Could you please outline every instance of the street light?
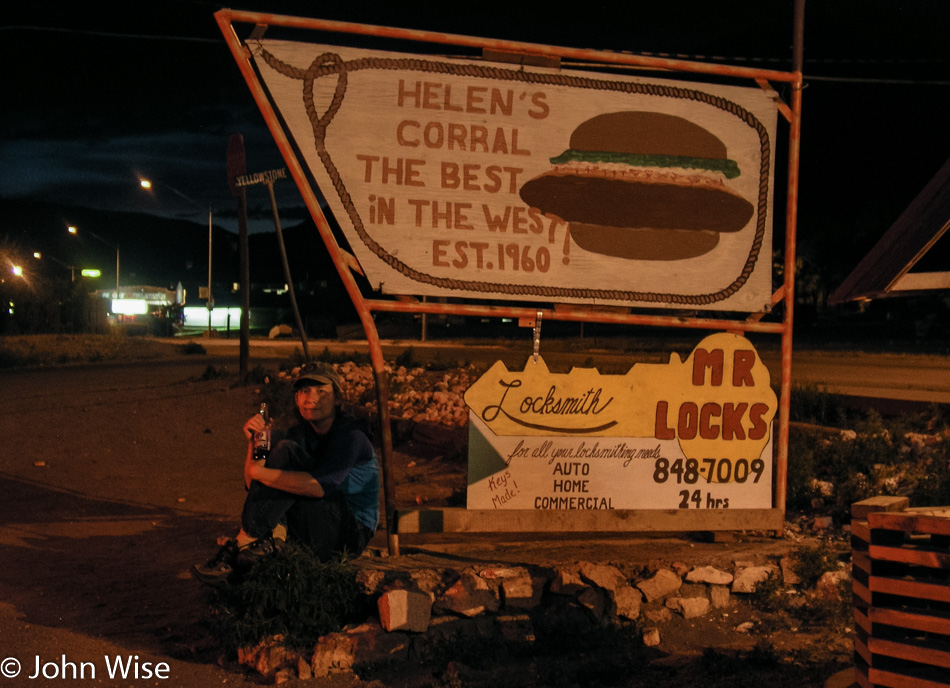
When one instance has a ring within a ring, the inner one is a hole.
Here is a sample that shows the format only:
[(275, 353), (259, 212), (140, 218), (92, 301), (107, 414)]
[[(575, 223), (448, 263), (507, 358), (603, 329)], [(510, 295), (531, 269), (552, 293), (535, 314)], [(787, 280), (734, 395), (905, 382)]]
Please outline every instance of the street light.
[[(114, 244), (106, 240), (89, 230), (84, 230), (84, 233), (87, 233), (94, 238), (112, 248), (116, 251), (116, 298), (119, 298), (120, 272), (120, 250), (118, 244)], [(67, 231), (71, 234), (78, 235), (79, 231), (77, 227), (71, 225), (67, 227)]]
[[(207, 309), (209, 312), (209, 326), (208, 335), (211, 336), (211, 321), (210, 312), (213, 308), (214, 304), (212, 293), (212, 246), (213, 208), (209, 204), (208, 209), (208, 267), (207, 290)], [(162, 181), (162, 186), (166, 187), (180, 197), (204, 211), (204, 206), (177, 189)], [(144, 190), (151, 191), (153, 184), (151, 180), (144, 178), (139, 178), (140, 185)]]

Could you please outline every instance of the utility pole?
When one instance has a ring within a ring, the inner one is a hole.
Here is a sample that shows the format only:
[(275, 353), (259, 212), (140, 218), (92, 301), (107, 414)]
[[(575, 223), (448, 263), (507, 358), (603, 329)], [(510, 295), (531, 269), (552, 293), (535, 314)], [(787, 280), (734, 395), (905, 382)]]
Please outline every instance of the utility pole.
[(285, 245), (283, 237), (273, 185), (277, 179), (286, 178), (286, 169), (279, 169), (250, 175), (237, 177), (236, 184), (243, 189), (248, 186), (261, 183), (267, 186), (271, 203), (274, 222), (278, 240), (278, 244), (292, 309), (306, 361), (311, 360), (306, 332), (297, 303)]
[(246, 193), (244, 187), (237, 185), (236, 178), (246, 172), (246, 160), (242, 134), (233, 134), (230, 138), (227, 153), (227, 163), (226, 167), (228, 180), (232, 193), (238, 199), (241, 292), (240, 346), (239, 351), (239, 373), (242, 379), (247, 376), (249, 356), (249, 310), (250, 306), (249, 289), (249, 259)]

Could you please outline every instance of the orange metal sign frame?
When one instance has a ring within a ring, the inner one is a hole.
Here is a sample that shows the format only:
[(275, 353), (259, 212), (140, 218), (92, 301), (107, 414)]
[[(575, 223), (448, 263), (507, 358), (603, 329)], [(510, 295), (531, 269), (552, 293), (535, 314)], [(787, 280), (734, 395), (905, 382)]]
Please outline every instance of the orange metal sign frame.
[[(536, 44), (261, 13), (220, 10), (214, 16), (302, 196), (357, 312), (366, 333), (377, 392), (386, 519), (391, 554), (399, 553), (395, 508), (395, 486), (391, 468), (392, 446), (389, 413), (389, 391), (380, 339), (371, 313), (391, 312), (533, 319), (539, 315), (546, 320), (605, 323), (780, 334), (782, 355), (773, 508), (767, 521), (781, 531), (785, 510), (795, 268), (799, 154), (801, 128), (803, 0), (795, 0), (793, 72), (785, 72)], [(782, 322), (761, 322), (764, 313), (754, 314), (745, 320), (653, 315), (608, 311), (577, 305), (542, 308), (492, 305), (434, 303), (423, 300), (380, 300), (364, 298), (350, 269), (359, 269), (354, 257), (340, 248), (273, 106), (251, 62), (251, 51), (235, 30), (234, 24), (252, 25), (251, 43), (269, 26), (410, 41), (579, 61), (587, 63), (749, 79), (768, 91), (772, 81), (791, 85), (791, 103), (778, 105), (789, 126), (787, 171), (784, 282), (773, 294), (771, 306), (784, 305)]]

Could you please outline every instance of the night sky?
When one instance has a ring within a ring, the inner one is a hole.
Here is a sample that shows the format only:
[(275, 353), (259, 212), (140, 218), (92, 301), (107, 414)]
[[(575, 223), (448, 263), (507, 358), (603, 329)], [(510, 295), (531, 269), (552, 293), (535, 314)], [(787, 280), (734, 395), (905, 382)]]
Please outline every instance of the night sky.
[[(216, 225), (237, 231), (236, 208), (224, 175), (228, 139), (235, 131), (244, 134), (249, 173), (284, 166), (212, 16), (219, 4), (194, 0), (165, 0), (151, 3), (33, 2), (5, 8), (1, 33), (3, 106), (0, 110), (0, 198), (25, 198), (111, 210), (154, 213), (206, 222), (208, 206), (214, 207)], [(842, 0), (806, 3), (805, 68), (799, 233), (802, 251), (827, 256), (837, 271), (850, 270), (950, 156), (950, 40), (950, 1)], [(679, 55), (734, 64), (791, 69), (792, 1), (688, 2), (669, 0), (661, 3), (573, 3), (570, 12), (540, 3), (393, 3), (235, 2), (232, 8), (433, 30), (563, 46)], [(289, 181), (276, 185), (285, 227), (303, 216), (299, 194)], [(265, 221), (254, 228), (272, 227), (265, 191), (248, 200)], [(137, 186), (140, 175), (158, 183), (152, 195)]]

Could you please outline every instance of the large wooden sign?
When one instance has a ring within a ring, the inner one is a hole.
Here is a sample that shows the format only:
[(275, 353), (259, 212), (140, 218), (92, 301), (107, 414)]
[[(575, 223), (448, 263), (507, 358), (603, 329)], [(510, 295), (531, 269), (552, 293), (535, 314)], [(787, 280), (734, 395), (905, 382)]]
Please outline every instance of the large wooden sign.
[(261, 41), (252, 50), (261, 78), (369, 281), (384, 293), (760, 312), (771, 298), (771, 208), (776, 107), (771, 97), (759, 89), (613, 76), (372, 51), (295, 42)]
[(574, 369), (568, 374), (551, 374), (542, 359), (529, 359), (523, 371), (510, 371), (499, 361), (468, 390), (465, 397), (470, 413), (468, 509), (769, 509), (772, 504), (772, 423), (777, 405), (767, 369), (748, 340), (733, 334), (716, 334), (705, 338), (685, 361), (673, 353), (668, 364), (635, 364), (626, 375), (602, 375), (594, 369)]

